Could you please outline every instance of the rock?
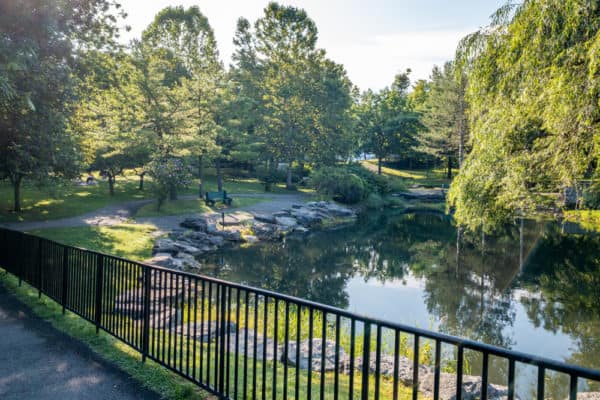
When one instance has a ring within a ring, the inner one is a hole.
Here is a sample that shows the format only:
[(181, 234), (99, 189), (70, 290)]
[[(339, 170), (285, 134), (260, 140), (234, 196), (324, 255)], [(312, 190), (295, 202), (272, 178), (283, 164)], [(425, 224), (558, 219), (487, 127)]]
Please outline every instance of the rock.
[(292, 209), (300, 209), (304, 207), (304, 205), (303, 204), (299, 204), (295, 203), (297, 204), (292, 204)]
[(197, 256), (201, 254), (203, 251), (198, 248), (194, 246), (189, 245), (179, 241), (175, 242), (174, 241), (174, 246), (178, 249), (178, 254), (185, 253), (193, 256)]
[[(280, 217), (286, 217), (290, 216), (290, 212), (288, 211), (283, 210), (276, 212), (271, 215), (275, 218)], [(277, 223), (276, 220), (275, 223)]]
[(207, 231), (208, 222), (207, 222), (206, 218), (202, 217), (190, 217), (192, 218), (187, 218), (179, 224), (183, 227), (194, 230), (195, 231)]
[[(150, 326), (154, 328), (163, 329), (167, 327), (172, 328), (181, 322), (181, 317), (177, 310), (162, 304), (168, 299), (159, 291), (152, 291), (150, 305)], [(143, 320), (144, 316), (144, 307), (141, 295), (141, 289), (135, 290), (125, 291), (115, 298), (114, 313), (123, 315), (137, 321)], [(166, 293), (166, 291), (161, 292)]]
[(199, 263), (193, 255), (186, 253), (178, 253), (177, 256), (176, 260), (179, 260), (183, 270), (200, 270), (202, 267), (201, 263)]
[(298, 226), (294, 228), (293, 232), (295, 233), (302, 234), (300, 235), (308, 234), (310, 232), (309, 229), (306, 228), (302, 226)]
[(276, 220), (277, 224), (282, 226), (285, 228), (291, 228), (296, 226), (297, 222), (295, 218), (289, 217), (276, 217)]
[[(336, 342), (327, 340), (323, 349), (322, 339), (315, 337), (312, 341), (312, 357), (310, 366), (312, 371), (321, 371), (322, 353), (324, 350), (325, 356), (325, 363), (324, 367), (325, 371), (331, 371), (335, 370), (335, 350)], [(309, 368), (309, 340), (300, 341), (300, 352), (298, 368), (308, 370)], [(294, 341), (290, 341), (287, 346), (287, 351), (285, 357), (285, 361), (292, 366), (296, 366), (297, 343)], [(349, 361), (349, 356), (340, 346), (339, 351), (338, 370), (342, 371), (347, 368)]]
[(230, 336), (234, 335), (237, 329), (237, 325), (232, 322), (226, 323), (224, 332), (222, 329), (221, 324), (216, 321), (206, 321), (202, 322), (190, 323), (188, 328), (188, 324), (181, 325), (176, 328), (176, 333), (185, 337), (188, 337), (188, 331), (189, 333), (189, 337), (194, 338), (202, 342), (210, 342), (224, 334), (230, 333)]
[[(398, 380), (405, 385), (413, 385), (413, 361), (403, 356), (398, 356)], [(380, 374), (383, 376), (393, 377), (394, 373), (394, 357), (391, 355), (381, 355), (379, 364), (380, 370)], [(376, 370), (376, 353), (372, 352), (369, 356), (369, 371), (374, 374)], [(419, 367), (419, 373), (420, 381), (428, 374), (432, 373), (431, 368), (421, 365)], [(363, 365), (362, 357), (357, 357), (355, 360), (355, 368), (362, 371)]]
[(253, 244), (259, 242), (259, 240), (257, 236), (251, 235), (245, 235), (243, 239), (248, 243)]
[(444, 201), (445, 199), (446, 193), (444, 189), (431, 189), (417, 188), (413, 188), (408, 191), (395, 194), (392, 196), (403, 198), (408, 200), (431, 201)]
[[(481, 398), (482, 381), (481, 377), (463, 375), (462, 396), (463, 400), (475, 400)], [(447, 373), (440, 373), (440, 400), (452, 400), (456, 399), (456, 375)], [(488, 384), (488, 400), (504, 400), (508, 398), (508, 388), (504, 386), (492, 384)], [(419, 390), (428, 396), (433, 396), (434, 376), (432, 372), (424, 375), (420, 380)], [(515, 399), (520, 399), (516, 395)]]
[(174, 241), (168, 238), (159, 238), (155, 243), (153, 250), (153, 254), (161, 253), (176, 254), (179, 250), (176, 245)]
[[(239, 355), (244, 355), (246, 347), (245, 344), (245, 336), (247, 331), (248, 357), (254, 358), (254, 341), (256, 338), (256, 360), (274, 360), (274, 347), (275, 343), (274, 340), (269, 338), (265, 341), (263, 335), (257, 334), (254, 330), (244, 328), (239, 330), (238, 335), (238, 344), (237, 349)], [(230, 353), (234, 353), (236, 349), (236, 342), (235, 344), (236, 337), (233, 333), (229, 338)], [(277, 345), (277, 350), (278, 360), (282, 357), (284, 349), (284, 345)]]
[(180, 262), (169, 253), (157, 253), (151, 258), (144, 261), (145, 263), (165, 268), (169, 269), (180, 270), (182, 266)]
[(215, 235), (221, 236), (225, 241), (236, 242), (240, 242), (242, 241), (241, 232), (237, 231), (224, 230), (215, 232)]
[(276, 219), (274, 215), (262, 214), (255, 214), (254, 216), (254, 220), (257, 221), (269, 224), (275, 224), (277, 223)]
[(252, 229), (256, 236), (261, 240), (277, 240), (281, 238), (281, 233), (277, 231), (277, 226), (275, 225), (257, 221), (252, 224)]
[[(577, 394), (577, 400), (600, 400), (600, 392), (581, 392)], [(568, 399), (569, 398), (565, 399), (568, 400)]]
[(307, 227), (313, 227), (322, 224), (322, 217), (315, 212), (305, 208), (301, 208), (292, 211), (292, 215), (297, 221), (301, 225)]

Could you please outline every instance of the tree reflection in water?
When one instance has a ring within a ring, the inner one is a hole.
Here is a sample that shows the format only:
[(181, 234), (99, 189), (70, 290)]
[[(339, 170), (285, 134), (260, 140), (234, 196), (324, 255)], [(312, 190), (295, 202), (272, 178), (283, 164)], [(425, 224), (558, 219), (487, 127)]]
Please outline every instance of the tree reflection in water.
[[(409, 214), (386, 212), (367, 215), (352, 226), (336, 230), (317, 233), (307, 237), (289, 238), (280, 243), (267, 243), (236, 250), (226, 250), (206, 260), (212, 274), (231, 280), (344, 308), (349, 306), (348, 284), (351, 279), (358, 278), (383, 284), (416, 279), (421, 285), (424, 304), (439, 331), (509, 348), (515, 346), (514, 327), (518, 302), (522, 304), (532, 325), (553, 332), (562, 332), (573, 338), (577, 346), (567, 361), (590, 367), (600, 368), (600, 257), (600, 237), (589, 235), (564, 235), (557, 224), (519, 221), (493, 236), (458, 232), (450, 218), (437, 214)], [(506, 375), (506, 364), (492, 359), (493, 380), (502, 381)], [(476, 356), (470, 362), (473, 374), (479, 370), (481, 361)]]

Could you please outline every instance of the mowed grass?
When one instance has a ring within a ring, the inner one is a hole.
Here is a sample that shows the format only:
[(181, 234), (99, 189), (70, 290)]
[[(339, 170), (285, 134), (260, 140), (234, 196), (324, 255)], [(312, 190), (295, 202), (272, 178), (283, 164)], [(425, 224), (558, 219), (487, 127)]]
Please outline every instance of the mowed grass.
[(139, 200), (152, 197), (152, 192), (148, 190), (142, 191), (138, 190), (138, 178), (134, 173), (117, 178), (114, 197), (109, 195), (108, 182), (99, 179), (95, 185), (79, 185), (73, 182), (64, 182), (55, 186), (37, 186), (25, 181), (22, 188), (22, 212), (18, 213), (11, 211), (13, 207), (13, 188), (7, 181), (0, 181), (0, 222), (29, 221), (55, 219), (80, 215), (103, 207), (113, 203), (135, 200)]
[[(382, 174), (387, 176), (399, 178), (409, 182), (412, 184), (418, 184), (426, 186), (443, 186), (447, 187), (451, 182), (451, 180), (446, 179), (446, 170), (442, 168), (416, 170), (398, 169), (382, 166)], [(377, 173), (377, 160), (368, 160), (361, 162), (363, 166), (373, 172)], [(453, 177), (458, 173), (458, 169), (452, 169)]]
[(141, 357), (138, 352), (103, 331), (96, 335), (94, 325), (84, 320), (73, 313), (67, 311), (65, 315), (61, 314), (62, 308), (54, 301), (44, 296), (38, 299), (37, 290), (24, 283), (20, 288), (17, 279), (12, 275), (5, 273), (0, 273), (0, 281), (21, 301), (30, 307), (37, 316), (51, 323), (57, 330), (61, 331), (74, 338), (83, 342), (95, 353), (105, 360), (115, 365), (128, 374), (142, 386), (159, 394), (162, 398), (171, 400), (198, 399), (214, 398), (194, 384), (180, 377), (154, 362), (149, 360), (141, 364)]
[(137, 218), (176, 215), (193, 214), (211, 212), (250, 206), (262, 202), (271, 200), (273, 197), (233, 197), (232, 205), (227, 206), (219, 202), (213, 206), (207, 206), (203, 200), (199, 199), (186, 199), (167, 201), (158, 211), (156, 203), (148, 204), (140, 208), (134, 216)]
[[(139, 176), (133, 171), (126, 171), (123, 176), (118, 176), (114, 189), (114, 195), (110, 197), (108, 182), (99, 178), (99, 173), (95, 171), (94, 175), (97, 179), (95, 185), (80, 185), (75, 182), (67, 181), (53, 185), (37, 186), (25, 180), (22, 186), (22, 211), (18, 213), (13, 212), (13, 188), (7, 180), (0, 181), (0, 222), (35, 221), (57, 219), (85, 214), (109, 205), (135, 200), (150, 199), (155, 197), (152, 187), (152, 179), (146, 175), (144, 185), (144, 190), (139, 190)], [(224, 190), (231, 194), (256, 194), (265, 193), (264, 186), (255, 178), (224, 178)], [(194, 179), (188, 187), (179, 189), (178, 195), (193, 195), (198, 193), (199, 179)], [(205, 180), (205, 191), (217, 191), (216, 177), (208, 176)], [(273, 185), (272, 193), (288, 193), (283, 184)], [(311, 192), (306, 188), (301, 190)]]
[(584, 229), (590, 231), (596, 232), (600, 232), (600, 210), (569, 210), (564, 212), (565, 219), (568, 221), (577, 223)]
[(84, 248), (138, 261), (150, 258), (155, 238), (153, 234), (157, 229), (152, 225), (148, 225), (131, 223), (126, 223), (115, 226), (93, 226), (62, 228), (54, 228), (32, 231), (30, 233), (50, 239), (68, 245)]

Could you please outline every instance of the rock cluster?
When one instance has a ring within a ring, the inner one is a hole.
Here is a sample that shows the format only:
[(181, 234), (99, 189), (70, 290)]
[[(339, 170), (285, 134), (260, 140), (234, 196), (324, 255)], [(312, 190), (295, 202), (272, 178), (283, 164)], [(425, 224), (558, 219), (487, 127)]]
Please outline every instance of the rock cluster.
[(182, 270), (197, 270), (201, 268), (201, 264), (197, 261), (198, 257), (208, 253), (213, 252), (222, 247), (242, 243), (255, 243), (261, 241), (276, 241), (291, 233), (303, 234), (315, 229), (326, 227), (353, 220), (357, 217), (354, 210), (326, 201), (295, 204), (289, 209), (285, 209), (271, 214), (252, 214), (244, 212), (237, 212), (224, 215), (212, 214), (188, 218), (180, 223), (181, 229), (170, 232), (167, 237), (157, 239), (153, 249), (153, 257), (145, 262), (171, 269)]

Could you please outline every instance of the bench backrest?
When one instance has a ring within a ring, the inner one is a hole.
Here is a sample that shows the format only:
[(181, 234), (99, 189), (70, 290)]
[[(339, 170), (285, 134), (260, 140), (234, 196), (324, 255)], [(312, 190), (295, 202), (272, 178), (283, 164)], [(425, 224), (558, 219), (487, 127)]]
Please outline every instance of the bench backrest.
[(207, 200), (224, 199), (227, 197), (227, 192), (225, 191), (222, 191), (218, 192), (206, 192), (206, 198)]

